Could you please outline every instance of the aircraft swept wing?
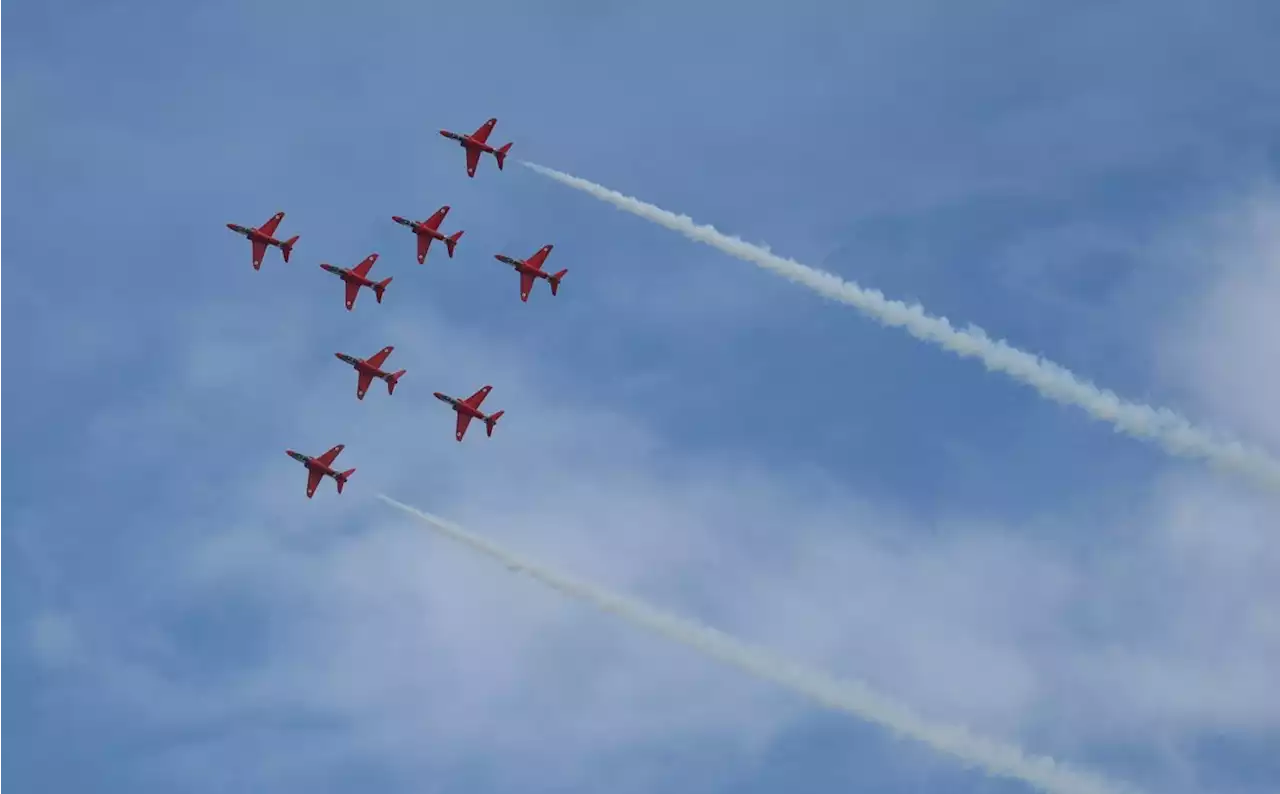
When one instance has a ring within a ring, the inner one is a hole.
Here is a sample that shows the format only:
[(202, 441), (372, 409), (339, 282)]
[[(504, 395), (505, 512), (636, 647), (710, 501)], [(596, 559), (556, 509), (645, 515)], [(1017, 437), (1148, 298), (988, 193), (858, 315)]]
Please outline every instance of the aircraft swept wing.
[[(485, 399), (492, 389), (492, 386), (486, 385), (477, 391), (463, 402), (464, 405), (477, 411)], [(456, 436), (457, 440), (461, 441), (465, 434), (473, 417), (472, 413), (459, 410), (457, 413)]]

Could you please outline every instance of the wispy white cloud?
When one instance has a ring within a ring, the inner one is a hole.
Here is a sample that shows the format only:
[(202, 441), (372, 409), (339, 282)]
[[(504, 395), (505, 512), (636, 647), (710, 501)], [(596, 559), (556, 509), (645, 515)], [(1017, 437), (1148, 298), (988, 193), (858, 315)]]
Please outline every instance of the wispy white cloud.
[(62, 667), (74, 660), (81, 658), (82, 653), (79, 647), (79, 639), (73, 621), (63, 614), (51, 611), (41, 613), (34, 617), (31, 624), (31, 648), (41, 663), (53, 667)]
[[(449, 324), (426, 311), (409, 323), (376, 318), (360, 333), (393, 341), (419, 386), (373, 403), (348, 404), (349, 374), (304, 334), (280, 336), (259, 352), (227, 339), (218, 318), (193, 316), (178, 347), (221, 364), (189, 370), (103, 426), (93, 448), (117, 447), (145, 416), (178, 433), (168, 443), (198, 447), (206, 410), (255, 413), (256, 446), (346, 440), (361, 481), (340, 498), (329, 492), (303, 499), (301, 471), (273, 447), (211, 474), (213, 492), (183, 507), (196, 482), (175, 479), (177, 509), (126, 530), (121, 574), (146, 585), (74, 608), (80, 653), (99, 662), (79, 696), (155, 725), (199, 728), (209, 739), (154, 751), (145, 763), (152, 774), (185, 781), (194, 769), (212, 770), (206, 784), (216, 788), (254, 748), (227, 738), (233, 726), (266, 721), (325, 725), (342, 737), (331, 752), (304, 756), (322, 768), (355, 755), (410, 777), (453, 773), (479, 758), (504, 757), (502, 781), (513, 784), (536, 764), (542, 785), (588, 787), (608, 770), (652, 770), (654, 748), (715, 744), (731, 764), (760, 752), (807, 716), (798, 703), (616, 627), (383, 519), (363, 495), (385, 488), (436, 505), (544, 558), (691, 615), (813, 667), (866, 681), (940, 719), (1105, 770), (1110, 752), (1148, 753), (1153, 743), (1177, 744), (1210, 729), (1235, 735), (1280, 726), (1280, 702), (1268, 697), (1268, 670), (1280, 654), (1265, 605), (1279, 600), (1280, 564), (1268, 553), (1269, 503), (1188, 471), (1146, 489), (1127, 484), (1123, 511), (1088, 504), (1030, 529), (956, 515), (930, 522), (864, 502), (855, 486), (809, 468), (681, 451), (643, 422), (572, 398), (571, 375), (553, 363), (526, 358), (523, 342)], [(492, 440), (453, 443), (448, 414), (412, 397), (444, 378), (451, 383), (497, 382), (496, 405), (520, 408)], [(199, 620), (207, 604), (239, 604), (238, 652), (211, 681), (193, 675), (201, 650), (157, 639), (159, 628)], [(1151, 790), (1197, 790), (1161, 759), (1126, 777)], [(263, 400), (256, 374), (274, 365), (302, 386), (283, 400)], [(298, 770), (279, 769), (281, 779), (300, 779)], [(469, 346), (435, 344), (463, 337)]]
[(1275, 308), (1280, 304), (1280, 185), (1265, 181), (1255, 184), (1244, 199), (1229, 202), (1210, 217), (1172, 236), (1167, 245), (1172, 252), (1196, 264), (1203, 289), (1160, 333), (1161, 357), (1167, 376), (1206, 407), (1275, 444), (1280, 444), (1280, 367), (1271, 365), (1280, 360), (1280, 320)]
[[(166, 6), (145, 25), (117, 8), (52, 27), (36, 3), (21, 41), (61, 79), (39, 81), (13, 174), (25, 196), (7, 252), (40, 266), (6, 274), (45, 357), (24, 349), (32, 388), (12, 391), (10, 453), (5, 551), (21, 529), (49, 564), (40, 587), (9, 559), (12, 632), (15, 672), (23, 639), (45, 664), (14, 686), (6, 717), (25, 700), (26, 779), (50, 789), (53, 771), (139, 792), (265, 790), (712, 791), (786, 773), (784, 789), (824, 787), (791, 775), (797, 756), (813, 755), (804, 771), (842, 786), (966, 790), (985, 780), (847, 720), (817, 720), (804, 703), (559, 599), (406, 529), (365, 498), (381, 488), (502, 534), (505, 542), (825, 671), (865, 680), (932, 715), (1165, 792), (1270, 789), (1269, 767), (1191, 750), (1203, 736), (1236, 752), (1280, 725), (1270, 669), (1276, 669), (1274, 506), (1193, 469), (1150, 486), (1123, 480), (1103, 499), (1091, 451), (1052, 449), (1085, 473), (1045, 488), (1038, 522), (1009, 521), (1000, 488), (971, 500), (976, 517), (906, 476), (891, 506), (869, 503), (857, 477), (808, 466), (817, 433), (784, 457), (758, 436), (731, 388), (702, 403), (726, 419), (711, 437), (684, 437), (660, 415), (687, 411), (690, 382), (740, 366), (783, 388), (777, 354), (727, 344), (732, 335), (754, 333), (771, 294), (746, 278), (719, 296), (701, 247), (570, 200), (514, 173), (467, 181), (454, 151), (423, 151), (423, 130), (498, 111), (523, 149), (678, 192), (681, 206), (718, 206), (738, 229), (755, 225), (820, 251), (852, 217), (892, 215), (918, 230), (920, 206), (1053, 196), (1052, 212), (1079, 206), (1131, 244), (1133, 204), (1164, 208), (1208, 143), (1224, 152), (1276, 125), (1265, 28), (1246, 12), (1153, 15), (1146, 9), (1001, 15), (995, 20), (946, 3), (853, 12), (857, 24), (835, 25), (823, 4), (737, 18), (737, 36), (773, 42), (745, 59), (723, 52), (709, 80), (707, 38), (725, 26), (720, 14), (684, 14), (657, 67), (636, 27), (529, 12), (525, 24), (491, 26), (486, 90), (454, 94), (449, 109), (398, 99), (404, 76), (469, 58), (467, 37), (439, 38), (424, 63), (400, 2), (299, 19), (292, 1), (264, 5), (256, 31), (215, 7)], [(1217, 308), (1180, 318), (1192, 356), (1169, 363), (1194, 409), (1274, 440), (1264, 340), (1280, 338), (1261, 310), (1280, 301), (1266, 281), (1238, 272)], [(410, 269), (378, 310), (343, 316), (335, 289), (308, 261), (406, 249), (384, 216), (456, 198), (471, 240), (448, 267)], [(219, 223), (278, 200), (308, 231), (300, 265), (253, 272)], [(513, 287), (484, 249), (540, 245), (549, 232), (575, 269), (559, 299), (507, 309)], [(466, 388), (491, 380), (509, 413), (494, 439), (454, 444), (447, 411), (421, 390)], [(356, 404), (333, 349), (369, 352), (391, 342), (411, 372), (396, 397)], [(958, 427), (918, 433), (900, 401), (871, 399), (820, 434), (824, 444), (872, 425), (914, 435), (911, 456), (954, 442)], [(302, 474), (282, 448), (322, 449), (339, 440), (360, 472), (347, 493), (302, 497)], [(810, 149), (777, 144), (797, 130), (820, 130), (842, 143), (814, 166)], [(376, 40), (387, 58), (339, 57), (307, 41)], [(965, 468), (993, 470), (1010, 439), (978, 438)], [(624, 271), (659, 266), (663, 287), (637, 296)], [(828, 373), (825, 343), (785, 356)], [(1041, 312), (1053, 349), (1064, 351), (1062, 316)], [(471, 25), (470, 10), (442, 8), (437, 23)], [(1008, 485), (1042, 487), (1033, 459)], [(665, 388), (613, 389), (617, 379), (647, 378)], [(123, 271), (145, 274), (123, 298), (116, 289)], [(136, 246), (137, 224), (149, 225), (156, 246)], [(989, 306), (1001, 325), (1025, 307)], [(556, 44), (527, 59), (529, 37)], [(200, 30), (197, 38), (155, 36), (156, 30)], [(619, 157), (631, 146), (673, 157)], [(1001, 228), (1030, 226), (998, 208)], [(623, 11), (643, 28), (661, 15)]]

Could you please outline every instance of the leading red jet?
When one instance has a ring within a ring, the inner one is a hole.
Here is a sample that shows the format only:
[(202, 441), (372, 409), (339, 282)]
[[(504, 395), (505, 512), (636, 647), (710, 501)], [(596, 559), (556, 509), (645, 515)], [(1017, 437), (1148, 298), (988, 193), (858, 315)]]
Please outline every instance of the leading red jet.
[(436, 398), (450, 404), (457, 415), (456, 426), (456, 440), (461, 442), (472, 419), (480, 419), (486, 423), (487, 435), (491, 437), (495, 426), (500, 417), (505, 413), (501, 410), (487, 416), (478, 409), (493, 386), (486, 385), (464, 401), (438, 392), (433, 393)]
[(352, 310), (361, 287), (367, 287), (373, 290), (378, 303), (382, 302), (384, 291), (394, 277), (389, 277), (380, 282), (374, 282), (366, 277), (378, 257), (378, 253), (372, 253), (354, 268), (346, 269), (329, 264), (320, 264), (321, 268), (340, 277), (345, 283), (345, 303), (348, 311)]
[(323, 454), (314, 458), (292, 450), (286, 450), (287, 455), (304, 464), (308, 472), (308, 477), (306, 494), (308, 498), (312, 497), (321, 480), (325, 476), (331, 477), (335, 480), (338, 493), (342, 493), (345, 484), (356, 468), (340, 472), (334, 469), (331, 465), (344, 448), (343, 443), (335, 446)]
[(540, 268), (553, 248), (553, 244), (547, 244), (526, 260), (518, 260), (502, 254), (496, 254), (495, 259), (512, 266), (519, 272), (521, 280), (520, 287), (521, 300), (526, 302), (533, 286), (535, 278), (541, 278), (548, 281), (553, 296), (557, 294), (561, 279), (568, 273), (566, 268), (554, 274), (548, 274)]
[(450, 236), (446, 236), (437, 229), (450, 210), (450, 206), (445, 205), (424, 222), (417, 222), (398, 216), (391, 216), (395, 222), (411, 229), (417, 235), (417, 256), (419, 264), (424, 264), (432, 240), (439, 240), (444, 242), (447, 248), (447, 254), (451, 259), (454, 254), (454, 249), (458, 241), (465, 232), (461, 230)]
[(360, 359), (341, 352), (334, 354), (337, 358), (351, 365), (358, 372), (357, 399), (362, 400), (375, 377), (384, 380), (387, 384), (388, 395), (393, 394), (399, 378), (405, 374), (406, 370), (401, 370), (389, 373), (381, 369), (382, 365), (393, 350), (394, 346), (387, 346), (382, 349), (367, 359)]
[(252, 263), (255, 270), (259, 269), (265, 256), (267, 246), (280, 247), (285, 263), (289, 261), (289, 257), (294, 245), (299, 239), (298, 235), (283, 241), (277, 239), (273, 236), (278, 226), (285, 216), (285, 212), (278, 212), (259, 227), (246, 227), (231, 223), (225, 224), (229, 229), (249, 239), (252, 244)]
[(468, 136), (445, 130), (439, 130), (442, 136), (459, 141), (460, 145), (466, 149), (466, 167), (469, 178), (474, 176), (482, 152), (489, 153), (494, 156), (499, 170), (503, 170), (505, 158), (512, 145), (511, 141), (496, 149), (490, 146), (486, 142), (497, 122), (497, 118), (491, 118), (478, 128), (475, 132)]

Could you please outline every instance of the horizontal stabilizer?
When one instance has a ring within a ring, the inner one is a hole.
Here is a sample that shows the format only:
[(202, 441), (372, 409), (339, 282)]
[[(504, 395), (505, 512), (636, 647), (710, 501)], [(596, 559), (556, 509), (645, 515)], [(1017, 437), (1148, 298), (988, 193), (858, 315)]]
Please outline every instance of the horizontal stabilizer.
[(406, 370), (402, 369), (389, 375), (387, 378), (387, 386), (389, 394), (394, 394), (394, 390), (401, 376), (405, 374)]
[(501, 410), (485, 418), (487, 436), (491, 437), (495, 426), (500, 417), (505, 413)]
[(461, 230), (446, 238), (445, 241), (447, 249), (447, 253), (450, 258), (453, 258), (455, 247), (459, 240), (465, 232)]
[(352, 469), (339, 473), (335, 479), (336, 481), (338, 494), (341, 494), (347, 480), (355, 473), (356, 469), (352, 467)]
[(564, 269), (550, 276), (548, 280), (550, 285), (551, 291), (553, 296), (557, 294), (561, 279), (568, 273), (568, 269)]

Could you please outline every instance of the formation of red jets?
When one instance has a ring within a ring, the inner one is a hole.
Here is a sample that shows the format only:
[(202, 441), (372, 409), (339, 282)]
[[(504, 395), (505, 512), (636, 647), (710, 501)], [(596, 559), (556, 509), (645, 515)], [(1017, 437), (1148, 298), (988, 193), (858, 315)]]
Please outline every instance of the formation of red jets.
[[(380, 256), (372, 253), (350, 269), (323, 262), (319, 267), (344, 281), (346, 309), (352, 311), (362, 287), (372, 290), (377, 303), (381, 304), (392, 276), (375, 282), (369, 275)], [(390, 396), (406, 370), (390, 372), (382, 368), (395, 347), (387, 346), (367, 358), (360, 358), (341, 352), (335, 353), (336, 357), (353, 368), (357, 374), (356, 398), (362, 401), (375, 378), (384, 381)], [(473, 418), (484, 422), (487, 436), (492, 436), (495, 425), (504, 414), (502, 410), (487, 415), (479, 409), (493, 387), (487, 384), (464, 399), (434, 391), (435, 398), (450, 405), (456, 416), (455, 439), (461, 442)], [(275, 234), (286, 214), (279, 211), (259, 227), (247, 227), (232, 223), (226, 224), (229, 229), (249, 239), (252, 245), (252, 266), (259, 269), (269, 247), (279, 248), (286, 263), (300, 236), (281, 241)], [(451, 259), (463, 230), (447, 235), (438, 229), (452, 208), (446, 204), (424, 221), (416, 221), (393, 215), (393, 221), (411, 230), (416, 235), (418, 264), (424, 264), (433, 241), (442, 241)], [(552, 274), (541, 269), (553, 247), (549, 243), (524, 260), (496, 253), (497, 260), (513, 267), (520, 276), (520, 299), (527, 302), (536, 279), (548, 281), (552, 295), (556, 295), (567, 268)], [(465, 149), (467, 175), (474, 178), (482, 153), (492, 154), (501, 171), (512, 143), (495, 148), (486, 143), (497, 122), (497, 118), (487, 121), (469, 136), (441, 129), (440, 135), (457, 141)], [(306, 494), (310, 499), (324, 476), (333, 477), (339, 495), (355, 469), (339, 471), (332, 465), (346, 445), (338, 444), (321, 455), (313, 457), (288, 449), (286, 454), (303, 464), (308, 474)]]

